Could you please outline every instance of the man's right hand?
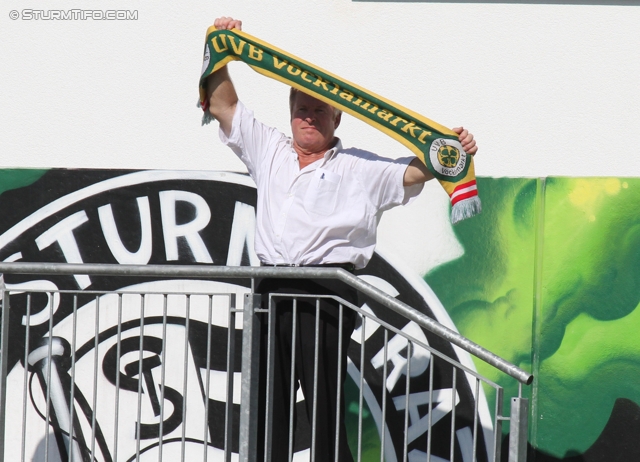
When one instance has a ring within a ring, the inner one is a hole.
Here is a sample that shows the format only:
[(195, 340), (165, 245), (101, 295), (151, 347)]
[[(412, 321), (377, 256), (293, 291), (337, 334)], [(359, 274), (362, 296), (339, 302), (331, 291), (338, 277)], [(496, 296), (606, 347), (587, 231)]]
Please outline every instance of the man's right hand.
[(227, 30), (234, 29), (242, 30), (242, 21), (234, 19), (230, 17), (222, 17), (215, 19), (214, 24), (217, 30), (223, 29)]
[[(219, 122), (221, 128), (226, 135), (229, 136), (238, 98), (226, 66), (220, 69), (208, 77), (207, 82), (207, 93), (209, 101), (209, 111)], [(242, 21), (227, 17), (221, 17), (214, 20), (214, 26), (219, 30), (242, 29)]]

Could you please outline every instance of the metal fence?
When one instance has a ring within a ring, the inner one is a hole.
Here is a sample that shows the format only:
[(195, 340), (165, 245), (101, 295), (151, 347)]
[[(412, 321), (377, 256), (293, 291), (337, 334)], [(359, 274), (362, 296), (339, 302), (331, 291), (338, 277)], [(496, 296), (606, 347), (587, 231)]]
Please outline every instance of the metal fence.
[[(345, 313), (354, 311), (357, 322), (350, 342), (340, 342), (337, 350), (348, 349), (345, 383), (334, 406), (345, 400), (350, 407), (333, 413), (347, 420), (351, 453), (356, 461), (501, 461), (502, 423), (510, 420), (508, 461), (526, 461), (528, 400), (522, 396), (522, 384), (531, 384), (532, 376), (341, 268), (263, 268), (241, 267), (0, 263), (0, 272), (8, 274), (124, 276), (133, 278), (165, 277), (162, 287), (141, 283), (124, 290), (78, 291), (35, 289), (27, 282), (10, 285), (2, 292), (2, 323), (0, 377), (0, 461), (226, 461), (270, 460), (273, 428), (282, 425), (288, 428), (288, 460), (318, 460), (314, 415), (327, 404), (316, 397), (317, 386), (305, 396), (300, 393), (292, 371), (289, 386), (288, 424), (273, 420), (273, 344), (276, 334), (276, 300), (290, 299), (294, 318), (303, 304), (314, 306), (319, 319), (322, 300), (334, 299), (342, 320)], [(270, 278), (337, 280), (356, 289), (361, 296), (401, 315), (403, 323), (392, 323), (373, 313), (367, 306), (324, 295), (255, 294), (256, 280)], [(431, 336), (474, 355), (519, 382), (518, 396), (505, 398), (502, 387), (482, 376), (446, 349), (436, 348)], [(209, 290), (193, 291), (185, 280), (223, 281)], [(247, 280), (243, 290), (225, 288), (224, 281)], [(314, 377), (317, 381), (318, 329), (316, 323), (315, 350)], [(511, 416), (503, 415), (504, 400), (510, 400)], [(495, 403), (490, 413), (487, 402)]]

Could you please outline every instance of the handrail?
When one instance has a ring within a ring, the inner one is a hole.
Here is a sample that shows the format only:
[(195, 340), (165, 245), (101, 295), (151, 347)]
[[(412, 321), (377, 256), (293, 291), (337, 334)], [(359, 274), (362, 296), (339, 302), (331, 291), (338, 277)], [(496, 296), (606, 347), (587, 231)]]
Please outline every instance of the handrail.
[(266, 278), (296, 278), (337, 279), (358, 290), (375, 301), (390, 309), (475, 356), (522, 383), (528, 385), (533, 381), (533, 375), (527, 372), (434, 320), (426, 315), (381, 291), (372, 285), (341, 268), (323, 267), (268, 267), (193, 265), (140, 265), (94, 264), (7, 262), (0, 264), (0, 273), (27, 274), (55, 274), (74, 275), (78, 274), (108, 276), (136, 276), (141, 277), (156, 276), (190, 278), (239, 278), (243, 279)]

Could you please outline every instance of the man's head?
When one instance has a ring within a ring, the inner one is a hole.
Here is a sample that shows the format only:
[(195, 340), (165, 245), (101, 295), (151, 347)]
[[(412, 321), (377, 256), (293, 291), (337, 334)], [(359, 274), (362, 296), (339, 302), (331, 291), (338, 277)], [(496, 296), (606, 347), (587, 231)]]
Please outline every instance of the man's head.
[[(291, 116), (293, 114), (293, 110), (294, 104), (298, 94), (303, 94), (303, 92), (301, 92), (297, 89), (293, 87), (290, 88), (289, 101), (290, 112)], [(342, 111), (332, 106), (334, 113), (337, 116), (342, 114)]]
[(341, 111), (309, 95), (292, 88), (290, 94), (291, 128), (294, 142), (297, 147), (308, 153), (316, 153), (330, 149), (334, 143), (334, 133), (340, 123), (341, 117)]

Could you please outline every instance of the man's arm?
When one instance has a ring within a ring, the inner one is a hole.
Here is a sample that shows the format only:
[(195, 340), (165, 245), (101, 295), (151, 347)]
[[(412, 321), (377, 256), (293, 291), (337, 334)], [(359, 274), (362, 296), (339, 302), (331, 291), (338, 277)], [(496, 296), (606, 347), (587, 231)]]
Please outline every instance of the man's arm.
[[(420, 160), (417, 158), (412, 160), (405, 171), (403, 182), (404, 186), (410, 186), (428, 181), (434, 178), (434, 176)], [(475, 155), (478, 149), (476, 143), (472, 134), (462, 127), (457, 127), (452, 130), (459, 135), (459, 140), (465, 152), (471, 155)]]
[[(229, 136), (236, 107), (238, 101), (238, 97), (228, 71), (227, 66), (225, 66), (208, 77), (207, 82), (207, 96), (209, 100), (209, 111), (219, 122), (221, 128), (226, 135)], [(231, 29), (235, 28), (241, 30), (242, 26), (242, 22), (228, 17), (221, 17), (214, 20), (214, 26), (218, 29)]]

